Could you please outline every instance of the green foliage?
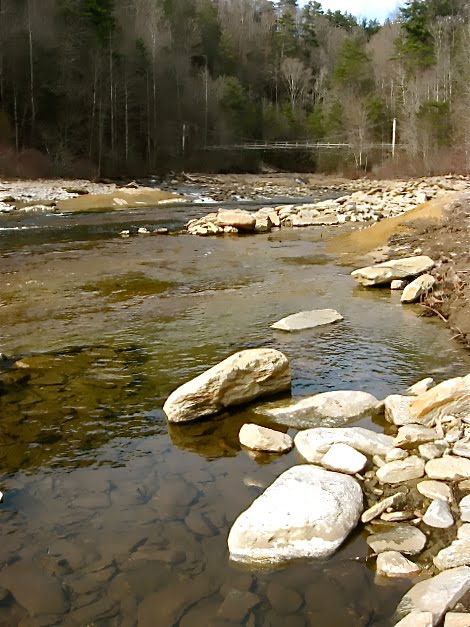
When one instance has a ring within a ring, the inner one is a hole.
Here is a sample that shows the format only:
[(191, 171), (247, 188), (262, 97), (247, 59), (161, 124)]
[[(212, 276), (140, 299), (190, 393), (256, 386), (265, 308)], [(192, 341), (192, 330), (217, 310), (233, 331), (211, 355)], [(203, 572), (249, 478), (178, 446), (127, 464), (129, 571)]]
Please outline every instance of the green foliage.
[(221, 100), (221, 104), (224, 111), (230, 119), (231, 127), (238, 138), (249, 138), (254, 135), (256, 127), (256, 111), (243, 86), (235, 76), (224, 77), (223, 84), (223, 92)]
[(420, 123), (421, 129), (430, 135), (435, 145), (439, 147), (449, 145), (451, 141), (451, 128), (449, 102), (440, 102), (430, 101), (422, 104), (417, 115)]
[(114, 0), (82, 0), (81, 13), (85, 18), (89, 20), (96, 32), (98, 37), (102, 42), (106, 42), (116, 27), (116, 20), (113, 12), (114, 10)]
[(333, 77), (336, 84), (343, 88), (347, 88), (362, 94), (369, 92), (373, 86), (371, 67), (371, 62), (369, 57), (365, 50), (364, 42), (358, 38), (346, 38), (339, 51), (335, 68), (334, 67)]
[(338, 10), (334, 11), (328, 10), (325, 14), (325, 16), (331, 24), (337, 27), (350, 31), (358, 26), (357, 18), (347, 12), (343, 13)]
[(432, 36), (429, 29), (430, 5), (422, 0), (408, 0), (404, 6), (400, 8), (400, 13), (404, 38), (397, 41), (397, 49), (399, 53), (407, 59), (409, 63), (424, 67), (434, 64), (434, 53)]

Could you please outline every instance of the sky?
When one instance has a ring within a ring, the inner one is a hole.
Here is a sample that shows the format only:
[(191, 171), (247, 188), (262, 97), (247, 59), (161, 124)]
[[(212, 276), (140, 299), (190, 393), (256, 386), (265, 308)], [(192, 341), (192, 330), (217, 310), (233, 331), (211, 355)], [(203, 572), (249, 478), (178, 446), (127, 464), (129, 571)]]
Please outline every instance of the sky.
[(399, 3), (398, 0), (320, 0), (324, 10), (339, 10), (350, 13), (354, 15), (382, 21), (388, 17), (395, 11)]

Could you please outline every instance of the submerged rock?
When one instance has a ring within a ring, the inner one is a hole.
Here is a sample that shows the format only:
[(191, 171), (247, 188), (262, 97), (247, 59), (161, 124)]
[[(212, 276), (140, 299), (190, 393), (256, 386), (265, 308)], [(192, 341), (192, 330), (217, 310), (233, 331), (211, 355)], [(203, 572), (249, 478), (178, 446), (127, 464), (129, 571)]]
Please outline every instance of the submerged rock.
[(393, 260), (353, 271), (351, 274), (362, 286), (371, 286), (387, 284), (394, 280), (417, 276), (430, 270), (434, 267), (434, 261), (426, 256), (417, 256), (415, 257), (410, 257), (397, 260)]
[(398, 525), (387, 531), (370, 535), (366, 540), (368, 544), (374, 552), (379, 553), (391, 550), (398, 551), (402, 553), (413, 555), (420, 553), (423, 549), (426, 543), (426, 536), (418, 529), (410, 525)]
[(281, 453), (289, 451), (293, 448), (293, 440), (289, 435), (264, 427), (254, 424), (247, 424), (243, 425), (239, 433), (239, 439), (241, 444), (246, 447), (253, 450)]
[(379, 554), (377, 558), (377, 574), (382, 576), (391, 577), (409, 577), (418, 575), (421, 571), (420, 567), (409, 560), (397, 551), (386, 551)]
[(399, 604), (396, 612), (400, 616), (416, 611), (431, 612), (433, 619), (433, 626), (437, 625), (447, 610), (453, 608), (457, 603), (470, 589), (470, 567), (463, 566), (443, 571), (443, 572), (431, 578), (416, 584), (408, 591)]
[(334, 553), (356, 525), (362, 510), (362, 489), (354, 478), (342, 474), (331, 472), (315, 466), (299, 465), (286, 471), (236, 519), (229, 534), (228, 543), (231, 558), (237, 561), (250, 562), (280, 562), (301, 557), (324, 558)]
[(366, 415), (375, 415), (380, 412), (382, 405), (373, 395), (360, 391), (332, 391), (317, 394), (303, 399), (288, 406), (264, 409), (263, 412), (273, 420), (280, 423), (302, 429), (317, 425), (341, 426), (351, 421)]
[(401, 298), (401, 302), (405, 304), (416, 302), (422, 296), (430, 291), (436, 282), (436, 280), (431, 274), (424, 274), (415, 279), (404, 288)]
[(263, 396), (271, 395), (290, 389), (291, 377), (288, 360), (284, 354), (277, 350), (266, 349), (250, 349), (236, 353), (207, 371), (176, 389), (168, 398), (163, 408), (169, 422), (186, 422), (217, 413), (228, 407), (241, 404)]
[(355, 449), (367, 455), (384, 455), (393, 447), (393, 438), (361, 427), (331, 428), (323, 428), (319, 427), (299, 432), (294, 439), (295, 446), (304, 459), (312, 463), (319, 463), (325, 454), (333, 444), (338, 443), (348, 444)]
[(303, 311), (286, 317), (280, 320), (271, 326), (273, 329), (291, 332), (313, 328), (334, 323), (343, 320), (343, 316), (333, 309), (325, 309), (321, 310)]

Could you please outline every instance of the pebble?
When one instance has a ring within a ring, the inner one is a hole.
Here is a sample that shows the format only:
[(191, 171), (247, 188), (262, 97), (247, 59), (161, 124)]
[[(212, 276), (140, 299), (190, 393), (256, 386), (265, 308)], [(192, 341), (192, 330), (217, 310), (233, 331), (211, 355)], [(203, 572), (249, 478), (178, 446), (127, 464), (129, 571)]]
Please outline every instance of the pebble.
[(470, 522), (470, 495), (466, 495), (468, 496), (463, 497), (459, 503), (459, 507), (460, 511), (461, 519), (464, 522)]
[(386, 551), (379, 554), (377, 558), (377, 574), (380, 575), (390, 577), (406, 577), (418, 575), (421, 571), (420, 567), (409, 560), (397, 551)]
[(450, 503), (453, 499), (452, 491), (450, 487), (446, 483), (433, 480), (425, 480), (418, 483), (417, 486), (418, 491), (424, 496), (431, 499), (438, 499), (446, 501)]
[(405, 459), (409, 454), (407, 451), (402, 448), (394, 448), (387, 452), (387, 453), (385, 457), (385, 461), (388, 462), (396, 461)]
[(414, 448), (418, 445), (427, 443), (438, 439), (438, 434), (434, 429), (416, 424), (408, 424), (399, 428), (398, 433), (394, 440), (394, 447), (409, 448)]
[(424, 461), (419, 456), (411, 456), (405, 459), (387, 463), (382, 467), (377, 470), (377, 477), (381, 483), (389, 483), (394, 484), (419, 478), (424, 475), (425, 467)]
[(470, 478), (470, 459), (454, 456), (447, 456), (440, 458), (431, 460), (426, 463), (425, 470), (427, 476), (432, 479), (453, 481)]
[(298, 611), (303, 602), (301, 595), (296, 591), (283, 585), (276, 583), (270, 583), (266, 591), (266, 595), (271, 606), (278, 614), (285, 615), (291, 615)]
[(447, 501), (435, 499), (431, 502), (424, 515), (423, 522), (429, 526), (436, 528), (441, 528), (445, 529), (450, 527), (455, 523)]
[(328, 451), (321, 460), (321, 464), (325, 467), (331, 470), (352, 474), (360, 473), (365, 467), (367, 463), (367, 457), (353, 448), (346, 444), (337, 443), (332, 445)]
[(444, 627), (470, 627), (470, 614), (468, 613), (454, 612), (450, 612), (446, 614), (444, 622)]
[(433, 442), (419, 445), (418, 448), (419, 455), (424, 459), (427, 460), (435, 459), (441, 457), (444, 453), (449, 447), (447, 443), (439, 443)]
[(217, 613), (220, 618), (238, 624), (242, 624), (244, 620), (252, 609), (260, 603), (260, 598), (254, 593), (247, 591), (241, 591), (236, 589), (232, 589), (228, 593), (221, 605)]
[(426, 536), (418, 529), (410, 525), (398, 525), (389, 531), (370, 535), (366, 540), (367, 543), (375, 553), (381, 553), (385, 551), (393, 550), (410, 555), (414, 555), (420, 553), (423, 549), (426, 543)]
[(405, 492), (399, 492), (386, 498), (376, 503), (371, 507), (362, 513), (361, 520), (364, 524), (365, 523), (369, 522), (375, 518), (378, 517), (389, 508), (393, 507), (397, 502), (405, 496)]

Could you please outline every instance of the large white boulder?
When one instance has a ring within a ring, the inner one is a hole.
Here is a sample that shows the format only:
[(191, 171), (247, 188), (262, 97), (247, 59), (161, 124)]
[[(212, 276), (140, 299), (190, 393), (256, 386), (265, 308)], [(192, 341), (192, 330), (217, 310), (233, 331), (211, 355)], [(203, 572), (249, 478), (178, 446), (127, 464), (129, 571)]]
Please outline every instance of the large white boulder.
[(302, 429), (318, 425), (332, 427), (341, 426), (366, 415), (376, 415), (382, 410), (382, 403), (372, 395), (361, 391), (332, 391), (317, 394), (300, 400), (287, 406), (267, 408), (261, 410), (273, 420), (282, 424)]
[(414, 422), (424, 424), (425, 422), (429, 425), (445, 415), (460, 416), (464, 418), (470, 415), (470, 375), (454, 378), (443, 382), (423, 393), (411, 401), (409, 409)]
[(334, 552), (356, 526), (363, 508), (362, 489), (356, 480), (349, 476), (325, 470), (316, 466), (298, 465), (286, 471), (235, 520), (228, 537), (228, 546), (231, 558), (236, 561), (274, 563), (300, 558), (326, 558)]
[(397, 614), (402, 616), (410, 613), (414, 611), (431, 612), (433, 617), (433, 625), (437, 625), (447, 610), (452, 609), (458, 602), (470, 589), (470, 567), (462, 566), (444, 571), (433, 577), (415, 584), (405, 595), (401, 601), (397, 609)]
[(356, 450), (368, 455), (379, 455), (384, 456), (389, 450), (393, 448), (393, 437), (375, 432), (361, 427), (347, 427), (345, 428), (314, 428), (299, 432), (295, 437), (294, 442), (298, 451), (306, 461), (313, 463), (320, 463), (324, 455), (334, 443), (339, 443), (347, 444)]
[(343, 316), (333, 309), (325, 309), (321, 310), (302, 311), (286, 317), (273, 324), (271, 327), (276, 330), (281, 330), (289, 332), (294, 332), (331, 324), (343, 320)]
[(363, 268), (353, 271), (351, 274), (361, 285), (368, 286), (387, 284), (394, 280), (417, 276), (430, 270), (434, 267), (434, 261), (427, 256), (415, 256), (381, 263), (376, 265)]
[(256, 224), (256, 219), (255, 215), (247, 211), (238, 209), (232, 210), (226, 210), (224, 209), (219, 211), (216, 217), (216, 221), (219, 226), (224, 227), (228, 226), (230, 227), (234, 227), (241, 230), (254, 231)]
[(291, 379), (289, 364), (286, 355), (274, 349), (263, 348), (259, 349), (250, 349), (238, 352), (175, 390), (168, 398), (163, 408), (169, 422), (186, 422), (217, 413), (226, 408), (248, 402), (257, 398), (270, 395), (290, 389)]

